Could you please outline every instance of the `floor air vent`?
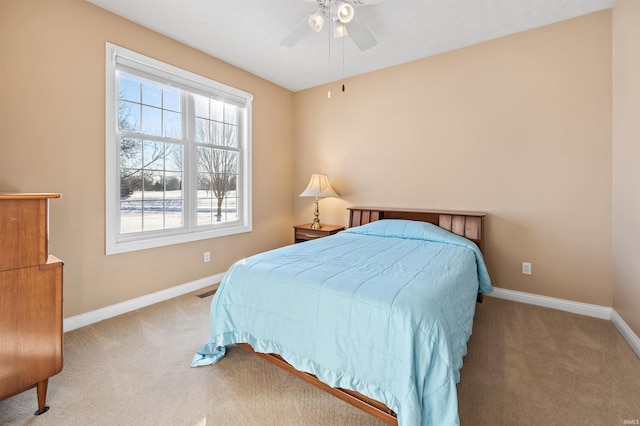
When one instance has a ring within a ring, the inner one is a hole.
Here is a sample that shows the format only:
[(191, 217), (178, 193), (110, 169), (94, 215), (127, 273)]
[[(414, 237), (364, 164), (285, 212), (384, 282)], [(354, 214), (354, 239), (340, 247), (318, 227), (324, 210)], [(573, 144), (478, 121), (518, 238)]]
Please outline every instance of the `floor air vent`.
[(208, 291), (204, 293), (197, 295), (197, 297), (201, 298), (205, 298), (209, 296), (211, 296), (215, 293), (217, 289), (213, 289), (213, 290)]

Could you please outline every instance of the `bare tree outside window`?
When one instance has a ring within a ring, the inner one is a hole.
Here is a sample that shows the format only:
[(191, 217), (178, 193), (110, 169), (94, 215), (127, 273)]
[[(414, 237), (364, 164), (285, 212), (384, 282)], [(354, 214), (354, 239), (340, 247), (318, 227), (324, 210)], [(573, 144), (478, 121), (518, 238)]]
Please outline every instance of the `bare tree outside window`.
[(124, 73), (120, 73), (118, 80), (118, 127), (120, 134), (120, 202), (121, 220), (120, 232), (125, 233), (181, 227), (183, 223), (182, 162), (183, 147), (178, 141), (181, 136), (180, 119), (180, 90)]
[[(151, 174), (143, 171), (150, 169), (155, 164), (162, 162), (165, 157), (172, 157), (178, 169), (176, 171), (182, 170), (181, 148), (174, 144), (145, 144), (145, 150), (144, 161), (142, 156), (143, 144), (141, 139), (126, 136), (121, 138), (120, 153), (121, 174), (120, 183), (120, 194), (122, 199), (129, 196), (136, 190), (142, 190), (144, 182), (144, 187), (158, 189), (158, 181), (152, 182)], [(130, 106), (122, 101), (119, 105), (119, 129), (128, 132), (135, 132), (135, 117), (130, 111)], [(167, 179), (167, 190), (181, 189), (182, 184), (181, 179), (172, 176)]]
[[(227, 202), (226, 210), (233, 215), (237, 215), (237, 207), (235, 203), (237, 192), (238, 163), (236, 107), (203, 97), (196, 97), (196, 140), (198, 144), (197, 154), (198, 162), (198, 189), (205, 192), (204, 196), (199, 196), (199, 207), (202, 207), (203, 213), (207, 213), (207, 206), (215, 210), (215, 222), (223, 222), (223, 211)], [(206, 214), (198, 216), (199, 225), (214, 219), (207, 219)]]

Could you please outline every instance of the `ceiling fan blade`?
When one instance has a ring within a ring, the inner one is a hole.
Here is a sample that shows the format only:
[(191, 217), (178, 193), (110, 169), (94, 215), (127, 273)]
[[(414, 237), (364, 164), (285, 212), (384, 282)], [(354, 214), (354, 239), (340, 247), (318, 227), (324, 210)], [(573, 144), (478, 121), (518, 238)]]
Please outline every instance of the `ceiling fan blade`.
[(280, 41), (279, 45), (283, 46), (290, 47), (294, 46), (299, 40), (311, 30), (310, 26), (308, 24), (306, 16), (302, 21), (298, 24)]
[(362, 20), (356, 15), (355, 15), (351, 22), (347, 25), (348, 33), (351, 38), (360, 50), (361, 51), (365, 51), (376, 45), (377, 43), (376, 39), (373, 36)]

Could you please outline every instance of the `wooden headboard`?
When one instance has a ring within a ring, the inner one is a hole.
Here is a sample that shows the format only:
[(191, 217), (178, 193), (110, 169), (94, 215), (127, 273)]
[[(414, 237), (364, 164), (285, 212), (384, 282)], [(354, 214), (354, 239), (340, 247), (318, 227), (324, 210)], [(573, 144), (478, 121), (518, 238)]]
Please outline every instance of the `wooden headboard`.
[(482, 252), (483, 249), (483, 219), (487, 213), (479, 212), (453, 211), (439, 210), (409, 209), (378, 208), (372, 207), (349, 207), (350, 214), (349, 221), (349, 227), (359, 226), (382, 219), (399, 219), (419, 221), (431, 223), (473, 241), (479, 247)]

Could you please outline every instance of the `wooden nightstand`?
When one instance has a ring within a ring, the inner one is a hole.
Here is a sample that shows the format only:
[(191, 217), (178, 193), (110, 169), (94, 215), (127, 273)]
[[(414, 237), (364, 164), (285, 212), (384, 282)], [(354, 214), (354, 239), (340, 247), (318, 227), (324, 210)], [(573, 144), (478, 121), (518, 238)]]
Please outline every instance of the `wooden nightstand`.
[(323, 225), (318, 229), (311, 229), (311, 223), (307, 224), (299, 225), (294, 226), (294, 239), (295, 243), (298, 243), (306, 241), (324, 237), (335, 234), (340, 231), (344, 230), (346, 228), (342, 226), (328, 225)]

